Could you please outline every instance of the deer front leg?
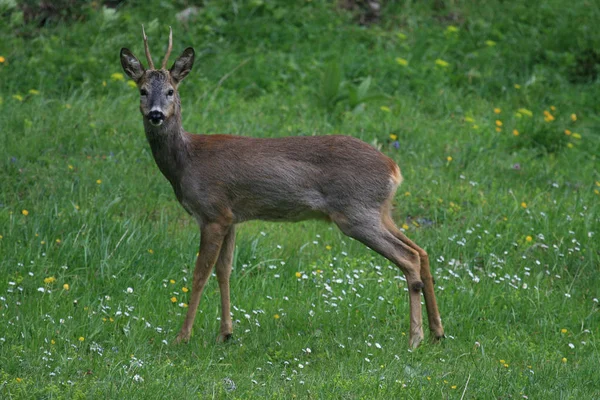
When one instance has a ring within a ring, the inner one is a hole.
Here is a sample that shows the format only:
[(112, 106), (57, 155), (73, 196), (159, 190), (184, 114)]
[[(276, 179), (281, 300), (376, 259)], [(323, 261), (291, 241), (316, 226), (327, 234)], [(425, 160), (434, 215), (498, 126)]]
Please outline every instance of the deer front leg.
[(204, 225), (201, 229), (201, 238), (199, 254), (197, 259), (193, 277), (192, 293), (187, 312), (182, 328), (176, 339), (175, 343), (186, 342), (189, 340), (193, 324), (197, 311), (203, 289), (209, 277), (217, 259), (225, 237), (230, 227), (217, 223), (210, 223)]
[(221, 322), (220, 333), (217, 338), (217, 342), (224, 342), (232, 337), (232, 322), (230, 310), (230, 277), (232, 266), (233, 256), (235, 248), (235, 226), (232, 226), (225, 237), (215, 268), (221, 296)]

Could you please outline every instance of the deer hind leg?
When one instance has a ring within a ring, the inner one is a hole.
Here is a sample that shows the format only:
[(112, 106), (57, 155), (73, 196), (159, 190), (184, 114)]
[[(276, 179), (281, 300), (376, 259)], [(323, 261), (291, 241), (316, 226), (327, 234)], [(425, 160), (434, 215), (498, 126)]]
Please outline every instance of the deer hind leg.
[(217, 223), (210, 223), (204, 225), (201, 229), (201, 236), (200, 249), (193, 276), (193, 281), (192, 292), (186, 316), (182, 328), (175, 341), (177, 343), (189, 341), (191, 331), (199, 304), (202, 292), (214, 266), (218, 256), (224, 239), (230, 227)]
[(435, 341), (444, 337), (444, 331), (434, 291), (434, 281), (431, 273), (428, 253), (412, 241), (397, 228), (389, 214), (384, 214), (383, 223), (387, 230), (403, 243), (418, 252), (420, 261), (420, 268), (421, 278), (424, 284), (423, 291), (427, 312), (429, 327)]
[(233, 333), (230, 309), (230, 276), (232, 268), (232, 264), (235, 247), (235, 226), (232, 226), (224, 239), (215, 268), (221, 296), (221, 322), (220, 333), (217, 338), (217, 342), (224, 342), (230, 339)]
[(419, 253), (404, 243), (388, 231), (382, 223), (381, 214), (377, 211), (365, 214), (363, 211), (352, 215), (361, 215), (360, 220), (351, 220), (343, 215), (331, 215), (332, 219), (345, 234), (356, 239), (397, 265), (405, 275), (409, 289), (410, 313), (410, 327), (409, 344), (412, 348), (416, 348), (424, 338), (422, 325), (421, 292), (423, 285), (421, 279)]

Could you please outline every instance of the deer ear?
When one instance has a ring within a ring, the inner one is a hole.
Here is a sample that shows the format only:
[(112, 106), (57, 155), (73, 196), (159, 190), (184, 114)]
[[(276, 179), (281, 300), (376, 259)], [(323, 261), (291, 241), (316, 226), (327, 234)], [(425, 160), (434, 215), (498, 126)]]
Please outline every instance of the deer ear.
[(188, 74), (191, 70), (194, 62), (195, 53), (193, 48), (187, 47), (173, 65), (170, 70), (170, 74), (176, 83), (178, 83), (184, 79)]
[(144, 68), (140, 62), (133, 54), (130, 50), (126, 48), (122, 48), (120, 52), (120, 58), (123, 69), (126, 74), (137, 83), (138, 83), (146, 70)]

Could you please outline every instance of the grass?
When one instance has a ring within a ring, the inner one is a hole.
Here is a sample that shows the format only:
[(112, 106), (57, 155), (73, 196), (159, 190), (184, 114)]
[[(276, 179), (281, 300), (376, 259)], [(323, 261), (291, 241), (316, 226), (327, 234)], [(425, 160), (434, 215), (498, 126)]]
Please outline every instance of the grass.
[[(472, 4), (448, 2), (439, 10), (427, 2), (389, 2), (379, 23), (365, 28), (354, 23), (352, 16), (323, 1), (289, 3), (256, 1), (245, 4), (206, 2), (196, 20), (184, 26), (174, 19), (182, 3), (125, 4), (116, 10), (92, 11), (82, 21), (40, 28), (20, 23), (15, 9), (0, 17), (11, 29), (0, 32), (0, 274), (0, 397), (7, 398), (447, 398), (600, 398), (599, 246), (600, 184), (599, 88), (592, 50), (600, 48), (600, 34), (591, 28), (599, 11), (584, 1), (565, 8), (559, 1)], [(197, 226), (180, 207), (153, 160), (143, 134), (135, 90), (123, 78), (118, 59), (119, 48), (128, 47), (143, 55), (140, 24), (144, 22), (156, 60), (162, 57), (170, 24), (174, 27), (174, 54), (192, 44), (199, 55), (194, 71), (181, 86), (184, 125), (190, 132), (227, 133), (261, 137), (342, 133), (357, 136), (397, 160), (406, 178), (396, 197), (395, 219), (411, 237), (430, 253), (447, 340), (408, 351), (408, 305), (405, 283), (396, 267), (327, 224), (311, 221), (293, 224), (248, 223), (239, 227), (232, 282), (235, 341), (224, 345), (214, 343), (219, 329), (219, 296), (215, 278), (207, 284), (190, 344), (170, 345), (183, 321), (199, 239)], [(343, 102), (344, 90), (357, 90), (368, 78), (369, 95)], [(335, 84), (329, 85), (322, 78), (332, 68), (340, 71)]]

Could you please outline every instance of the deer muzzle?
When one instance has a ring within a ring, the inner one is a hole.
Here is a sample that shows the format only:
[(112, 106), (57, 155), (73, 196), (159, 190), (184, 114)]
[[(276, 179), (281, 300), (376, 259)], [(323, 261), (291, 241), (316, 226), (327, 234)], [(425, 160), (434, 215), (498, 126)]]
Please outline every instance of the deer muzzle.
[(147, 117), (151, 124), (157, 126), (161, 125), (164, 121), (165, 120), (165, 116), (162, 112), (157, 110), (153, 110), (148, 113)]

